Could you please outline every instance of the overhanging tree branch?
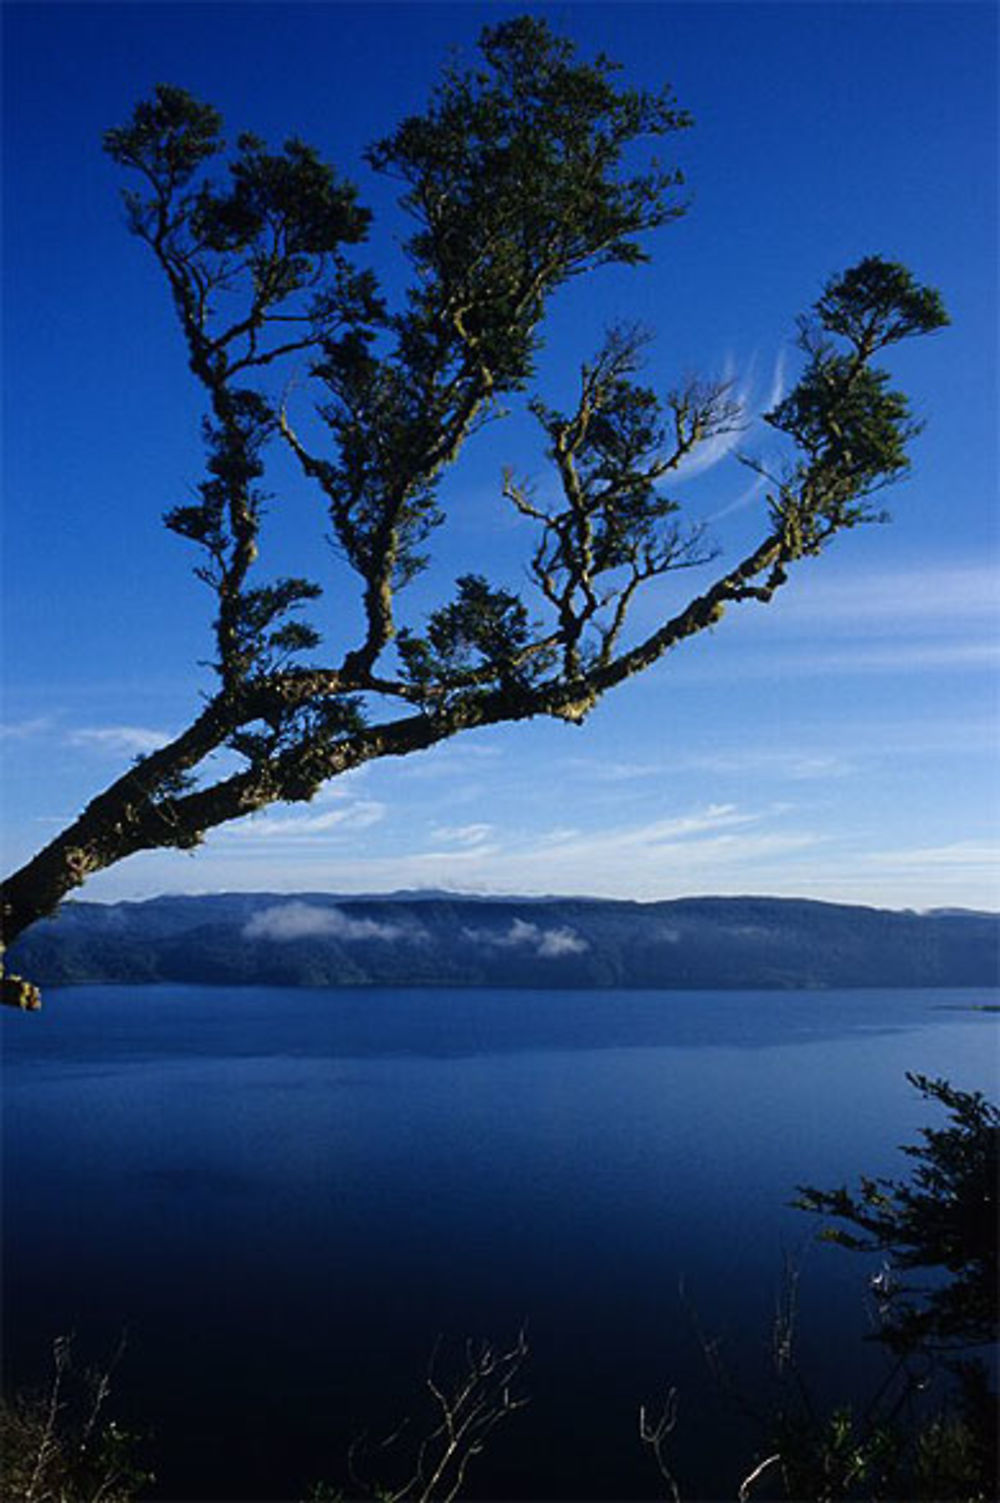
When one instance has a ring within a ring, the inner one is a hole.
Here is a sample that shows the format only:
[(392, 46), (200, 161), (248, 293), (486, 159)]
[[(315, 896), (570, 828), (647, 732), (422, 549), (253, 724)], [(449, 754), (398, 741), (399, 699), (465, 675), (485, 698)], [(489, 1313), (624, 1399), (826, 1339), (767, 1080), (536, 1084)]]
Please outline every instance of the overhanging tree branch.
[[(939, 297), (901, 267), (872, 256), (828, 283), (800, 335), (803, 367), (797, 384), (766, 418), (790, 455), (770, 476), (761, 541), (640, 638), (630, 631), (634, 601), (669, 574), (710, 564), (717, 552), (664, 488), (690, 454), (746, 422), (726, 384), (690, 380), (664, 396), (637, 381), (645, 335), (619, 326), (583, 370), (574, 406), (567, 414), (531, 397), (561, 499), (545, 506), (507, 470), (501, 492), (533, 532), (524, 594), (469, 572), (423, 621), (405, 621), (405, 586), (429, 564), (428, 543), (442, 518), (438, 484), (480, 426), (531, 384), (546, 304), (557, 287), (608, 262), (634, 264), (646, 257), (643, 236), (681, 214), (676, 171), (625, 168), (642, 140), (672, 135), (690, 123), (668, 95), (620, 88), (606, 59), (587, 65), (541, 21), (523, 17), (484, 31), (480, 71), (448, 71), (424, 114), (408, 118), (369, 153), (371, 166), (401, 182), (414, 229), (404, 249), (414, 280), (401, 308), (389, 309), (373, 274), (351, 261), (370, 224), (354, 193), (312, 149), (293, 139), (272, 154), (254, 136), (239, 136), (222, 182), (209, 174), (225, 158), (219, 116), (180, 89), (161, 86), (105, 144), (113, 159), (138, 174), (144, 190), (126, 195), (130, 226), (161, 266), (186, 340), (190, 369), (206, 393), (206, 472), (194, 501), (171, 509), (165, 524), (200, 550), (196, 573), (214, 595), (217, 690), (183, 732), (122, 775), (5, 885), (3, 915), (7, 944), (95, 872), (144, 849), (194, 847), (208, 830), (281, 801), (309, 800), (326, 780), (374, 758), (405, 755), (473, 728), (545, 715), (580, 722), (602, 695), (720, 620), (729, 604), (770, 601), (798, 559), (823, 549), (838, 532), (877, 518), (868, 499), (905, 471), (914, 428), (905, 399), (872, 362), (882, 349), (947, 322)], [(356, 575), (360, 633), (322, 660), (320, 631), (300, 613), (324, 593), (317, 578), (260, 578), (268, 454), (276, 441), (290, 452), (326, 513), (337, 550)], [(313, 400), (306, 440), (287, 412), (290, 379)], [(286, 361), (307, 357), (306, 372), (288, 373)]]

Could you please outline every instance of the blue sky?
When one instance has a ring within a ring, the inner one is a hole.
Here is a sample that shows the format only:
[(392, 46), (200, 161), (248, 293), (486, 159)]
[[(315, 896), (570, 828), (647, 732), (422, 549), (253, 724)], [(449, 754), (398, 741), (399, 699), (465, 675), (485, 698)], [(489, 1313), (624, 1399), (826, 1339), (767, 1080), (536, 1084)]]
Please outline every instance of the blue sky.
[[(231, 129), (311, 139), (378, 211), (368, 255), (391, 275), (399, 226), (389, 196), (361, 164), (363, 146), (422, 103), (450, 46), (470, 49), (481, 25), (522, 9), (538, 9), (589, 53), (602, 49), (624, 62), (628, 80), (654, 87), (668, 80), (697, 124), (670, 148), (689, 179), (692, 211), (653, 240), (650, 267), (601, 273), (563, 292), (553, 308), (539, 386), (557, 404), (610, 320), (639, 318), (655, 331), (648, 378), (666, 386), (691, 370), (729, 375), (757, 414), (794, 368), (794, 322), (831, 274), (870, 252), (901, 260), (944, 292), (953, 327), (898, 351), (892, 368), (928, 427), (915, 446), (913, 477), (885, 496), (894, 522), (846, 535), (767, 608), (747, 606), (606, 700), (582, 730), (551, 722), (478, 733), (414, 758), (374, 764), (330, 785), (312, 805), (282, 808), (213, 834), (200, 852), (143, 854), (92, 880), (82, 895), (101, 899), (236, 888), (353, 892), (436, 886), (480, 892), (579, 892), (648, 899), (706, 892), (796, 895), (897, 907), (998, 906), (997, 263), (997, 10), (990, 4), (598, 4), (519, 7), (472, 4), (39, 4), (4, 6), (5, 443), (4, 636), (5, 862), (17, 864), (54, 834), (136, 754), (183, 727), (208, 685), (210, 598), (191, 576), (191, 553), (159, 521), (200, 479), (199, 403), (155, 268), (123, 226), (117, 170), (100, 153), (100, 136), (158, 81), (177, 82), (220, 107)], [(498, 497), (501, 465), (545, 475), (534, 432), (516, 416), (481, 435), (446, 492), (454, 514), (440, 538), (441, 567), (413, 593), (417, 613), (463, 569), (489, 565), (505, 584), (520, 584), (519, 534)], [(692, 518), (710, 520), (727, 559), (762, 529), (760, 501), (732, 453), (677, 483)], [(286, 467), (276, 469), (272, 569), (310, 572), (322, 527), (317, 504)], [(644, 607), (649, 622), (700, 581), (684, 574)], [(766, 454), (767, 432), (757, 425), (739, 439), (745, 451)]]

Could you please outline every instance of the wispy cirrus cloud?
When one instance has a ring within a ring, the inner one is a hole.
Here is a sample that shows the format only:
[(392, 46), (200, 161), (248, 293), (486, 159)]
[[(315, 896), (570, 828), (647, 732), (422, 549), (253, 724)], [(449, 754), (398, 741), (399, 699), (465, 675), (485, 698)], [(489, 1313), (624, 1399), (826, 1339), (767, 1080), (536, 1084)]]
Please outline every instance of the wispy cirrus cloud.
[(758, 813), (743, 811), (733, 804), (713, 804), (687, 814), (651, 821), (645, 824), (616, 832), (604, 832), (600, 837), (604, 844), (617, 842), (626, 846), (640, 844), (647, 847), (687, 840), (696, 837), (728, 831), (755, 823), (761, 818)]
[[(716, 891), (738, 892), (775, 890), (779, 871), (784, 876), (790, 863), (813, 854), (821, 838), (808, 829), (746, 829), (666, 840), (637, 827), (548, 840), (543, 830), (534, 840), (512, 841), (510, 845), (486, 852), (408, 851), (389, 858), (378, 856), (325, 864), (325, 881), (335, 889), (363, 891), (432, 886), (467, 892), (536, 895), (556, 893), (655, 898)], [(790, 882), (800, 881), (793, 871)], [(790, 891), (787, 880), (781, 890)]]
[(771, 751), (761, 749), (727, 754), (705, 754), (690, 761), (697, 770), (706, 772), (763, 775), (796, 782), (822, 781), (850, 776), (858, 770), (854, 763), (839, 756), (801, 751)]
[(130, 725), (111, 725), (102, 727), (89, 727), (79, 728), (68, 732), (66, 738), (69, 745), (80, 748), (88, 748), (120, 754), (136, 754), (143, 755), (159, 749), (168, 743), (171, 738), (167, 733), (152, 728)]
[(718, 654), (686, 659), (679, 656), (673, 666), (674, 681), (690, 687), (727, 682), (767, 679), (773, 681), (806, 677), (817, 680), (831, 676), (950, 672), (995, 672), (1000, 665), (1000, 639), (979, 637), (962, 640), (901, 635), (894, 638), (866, 639), (860, 635), (843, 636), (832, 646), (822, 645), (803, 636), (792, 646), (775, 645), (771, 640), (762, 651), (758, 640), (747, 634), (736, 644), (732, 654)]
[(745, 487), (730, 501), (711, 513), (705, 520), (710, 526), (746, 508), (758, 499), (764, 492), (768, 483), (766, 477), (758, 474), (753, 481)]
[(673, 473), (674, 483), (680, 485), (716, 467), (732, 453), (745, 435), (751, 408), (752, 392), (748, 379), (738, 380), (735, 361), (731, 355), (726, 359), (721, 379), (728, 390), (729, 399), (738, 407), (739, 416), (734, 427), (702, 442), (681, 462)]
[[(684, 890), (710, 890), (718, 883), (749, 889), (761, 863), (775, 861), (813, 848), (818, 838), (809, 830), (786, 828), (787, 807), (745, 812), (732, 805), (711, 805), (684, 815), (592, 830), (553, 828), (512, 834), (502, 845), (451, 852), (439, 850), (402, 852), (390, 866), (396, 883), (419, 886), (428, 881), (469, 890), (516, 893), (581, 892), (612, 896), (625, 890), (651, 897)], [(366, 863), (369, 882), (377, 882), (389, 869), (388, 862)]]
[(950, 867), (983, 869), (992, 875), (1000, 886), (1000, 842), (976, 839), (967, 839), (939, 845), (900, 848), (866, 853), (865, 862), (880, 864), (890, 868), (909, 868)]
[(806, 650), (800, 655), (793, 653), (771, 653), (768, 662), (750, 661), (745, 665), (748, 672), (756, 676), (808, 674), (861, 673), (868, 674), (909, 671), (936, 671), (942, 669), (992, 669), (1000, 664), (1000, 641), (974, 641), (946, 642), (935, 640), (902, 640), (882, 643), (856, 642), (828, 650)]
[(657, 762), (629, 763), (577, 757), (567, 759), (566, 766), (571, 772), (596, 784), (626, 784), (665, 778), (680, 772), (766, 776), (792, 781), (824, 780), (852, 775), (857, 769), (854, 762), (841, 756), (808, 748), (741, 747), (728, 750), (723, 749), (667, 756)]
[(399, 775), (409, 779), (451, 780), (457, 777), (478, 774), (487, 774), (502, 759), (502, 753), (498, 746), (472, 742), (467, 742), (459, 745), (446, 744), (413, 754), (405, 759), (399, 769)]
[(386, 814), (386, 806), (381, 800), (363, 800), (345, 801), (337, 807), (323, 809), (319, 812), (299, 815), (284, 815), (269, 813), (249, 818), (227, 828), (226, 835), (244, 841), (261, 841), (268, 842), (308, 840), (337, 831), (356, 831), (370, 828), (383, 820)]
[(23, 720), (0, 723), (0, 740), (16, 742), (29, 740), (52, 731), (54, 724), (53, 716), (39, 716)]
[(493, 825), (483, 822), (456, 826), (435, 826), (432, 831), (434, 838), (448, 844), (464, 847), (474, 847), (481, 846), (491, 838), (494, 829)]
[(391, 849), (352, 839), (349, 844), (324, 840), (235, 843), (221, 835), (215, 845), (219, 886), (245, 887), (260, 881), (248, 871), (246, 857), (267, 863), (267, 885), (288, 892), (319, 887), (331, 892), (389, 891), (430, 887), (481, 893), (583, 893), (656, 897), (693, 891), (760, 890), (760, 881), (783, 860), (814, 849), (818, 838), (812, 831), (794, 827), (786, 806), (751, 812), (719, 803), (672, 817), (594, 829), (537, 826), (495, 835), (485, 844), (422, 843), (419, 830), (399, 828)]
[[(785, 353), (782, 348), (776, 358), (766, 396), (757, 397), (756, 358), (750, 360), (742, 374), (738, 372), (735, 357), (728, 356), (723, 367), (722, 380), (743, 416), (737, 426), (708, 440), (696, 448), (678, 467), (675, 477), (678, 483), (694, 478), (716, 467), (746, 443), (748, 434), (760, 421), (762, 416), (780, 402), (785, 389)], [(763, 483), (759, 478), (748, 490), (709, 519), (715, 521), (748, 504), (759, 492)]]
[(573, 773), (583, 773), (595, 782), (608, 783), (627, 783), (663, 775), (666, 765), (664, 761), (631, 762), (614, 760), (606, 758), (588, 758), (576, 756), (564, 759), (564, 766)]
[(921, 625), (950, 621), (957, 623), (987, 619), (1000, 627), (1000, 578), (994, 568), (977, 560), (959, 560), (930, 567), (899, 567), (878, 571), (855, 572), (835, 579), (818, 573), (810, 578), (809, 587), (794, 596), (783, 596), (783, 606), (794, 605), (797, 616), (823, 626), (841, 625), (868, 630), (873, 623), (914, 622)]

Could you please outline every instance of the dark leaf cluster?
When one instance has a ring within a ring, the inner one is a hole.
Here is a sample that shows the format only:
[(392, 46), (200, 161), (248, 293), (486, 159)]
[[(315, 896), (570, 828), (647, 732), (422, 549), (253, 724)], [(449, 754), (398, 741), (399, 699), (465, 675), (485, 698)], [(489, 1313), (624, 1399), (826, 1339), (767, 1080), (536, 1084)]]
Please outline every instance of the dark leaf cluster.
[(400, 179), (407, 188), (402, 202), (419, 224), (407, 247), (418, 278), (404, 327), (410, 351), (449, 335), (453, 328), (491, 374), (497, 390), (520, 387), (530, 373), (535, 331), (547, 295), (567, 279), (604, 261), (638, 262), (644, 255), (636, 236), (681, 211), (672, 194), (680, 175), (655, 167), (634, 175), (619, 170), (626, 146), (642, 136), (661, 136), (691, 123), (666, 91), (656, 95), (615, 87), (613, 66), (604, 57), (587, 66), (576, 58), (571, 44), (554, 36), (544, 21), (522, 16), (486, 30), (481, 41), (482, 69), (448, 71), (427, 112), (407, 119), (369, 152), (371, 165)]
[[(332, 254), (343, 245), (358, 242), (366, 235), (371, 216), (368, 210), (358, 207), (356, 187), (339, 181), (333, 168), (321, 160), (315, 149), (292, 137), (279, 154), (267, 152), (264, 142), (249, 132), (239, 136), (237, 157), (231, 167), (228, 191), (210, 183), (201, 189), (191, 215), (191, 229), (204, 248), (219, 253), (252, 252), (252, 266), (259, 289), (274, 301), (289, 294), (311, 270), (312, 258)], [(281, 272), (277, 283), (269, 282), (269, 276)]]
[(801, 321), (799, 343), (808, 360), (795, 388), (765, 418), (770, 425), (793, 439), (801, 455), (780, 480), (778, 494), (771, 497), (772, 516), (795, 534), (802, 551), (817, 551), (836, 531), (885, 518), (868, 505), (871, 495), (901, 477), (910, 466), (908, 444), (922, 429), (912, 418), (907, 397), (889, 386), (889, 373), (869, 362), (881, 350), (911, 336), (932, 333), (949, 322), (938, 292), (917, 283), (905, 266), (869, 256), (827, 284), (810, 318)]
[(407, 680), (423, 690), (433, 687), (451, 689), (473, 684), (494, 683), (502, 686), (530, 682), (546, 664), (537, 653), (529, 653), (535, 634), (527, 609), (517, 595), (494, 587), (481, 575), (465, 575), (458, 580), (455, 600), (431, 614), (424, 636), (401, 630), (396, 643)]
[(828, 283), (816, 306), (817, 317), (824, 329), (847, 340), (859, 354), (867, 355), (911, 336), (930, 333), (947, 326), (950, 321), (939, 293), (934, 289), (918, 284), (906, 267), (870, 255)]
[(186, 91), (176, 86), (161, 84), (156, 86), (152, 98), (138, 103), (128, 126), (109, 130), (104, 135), (104, 146), (110, 157), (121, 165), (137, 169), (148, 179), (158, 196), (167, 197), (179, 187), (185, 185), (199, 166), (223, 147), (222, 118), (217, 110), (196, 100)]

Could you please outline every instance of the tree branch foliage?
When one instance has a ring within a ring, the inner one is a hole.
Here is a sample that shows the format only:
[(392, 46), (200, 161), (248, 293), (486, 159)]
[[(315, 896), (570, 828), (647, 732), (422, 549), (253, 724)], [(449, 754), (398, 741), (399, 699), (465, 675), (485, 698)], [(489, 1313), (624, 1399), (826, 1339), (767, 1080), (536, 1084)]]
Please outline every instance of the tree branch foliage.
[[(911, 1073), (907, 1078), (923, 1097), (945, 1108), (950, 1118), (949, 1126), (921, 1128), (922, 1142), (901, 1148), (915, 1166), (908, 1180), (862, 1176), (857, 1193), (843, 1187), (830, 1191), (801, 1186), (797, 1206), (843, 1223), (823, 1229), (825, 1238), (849, 1249), (885, 1253), (889, 1260), (881, 1285), (884, 1315), (879, 1337), (895, 1350), (957, 1351), (997, 1341), (998, 1243), (998, 1188), (1000, 1184), (1000, 1111), (980, 1093), (963, 1091), (942, 1080)], [(923, 1285), (910, 1283), (907, 1276), (919, 1270), (932, 1275)]]
[[(579, 722), (605, 692), (720, 618), (729, 602), (770, 599), (797, 558), (820, 551), (838, 531), (875, 518), (869, 498), (905, 470), (913, 425), (906, 400), (872, 361), (882, 349), (947, 322), (939, 297), (899, 266), (871, 257), (827, 285), (799, 336), (805, 364), (797, 385), (767, 418), (792, 455), (768, 481), (768, 518), (758, 545), (646, 636), (629, 631), (635, 597), (671, 572), (710, 562), (716, 552), (698, 528), (683, 524), (666, 486), (685, 458), (744, 419), (726, 386), (697, 379), (662, 395), (639, 381), (644, 334), (619, 326), (582, 368), (575, 402), (564, 411), (530, 395), (560, 499), (545, 505), (509, 470), (498, 495), (534, 530), (523, 595), (470, 571), (423, 621), (400, 619), (406, 586), (429, 565), (429, 541), (442, 519), (439, 483), (472, 435), (533, 380), (546, 304), (559, 287), (610, 262), (630, 266), (646, 259), (646, 236), (684, 213), (681, 174), (653, 157), (650, 147), (691, 124), (669, 93), (625, 88), (607, 57), (585, 62), (540, 19), (521, 17), (484, 30), (475, 67), (448, 67), (423, 114), (411, 116), (368, 151), (369, 166), (397, 183), (413, 229), (403, 246), (411, 288), (395, 308), (359, 255), (372, 223), (354, 188), (298, 138), (273, 151), (249, 133), (227, 147), (218, 113), (178, 87), (161, 85), (104, 144), (135, 182), (124, 194), (130, 227), (161, 268), (181, 325), (191, 372), (205, 392), (205, 473), (194, 496), (168, 511), (165, 525), (199, 550), (196, 572), (213, 597), (216, 689), (192, 724), (101, 793), (72, 825), (6, 884), (4, 916), (8, 941), (95, 871), (143, 848), (195, 846), (208, 829), (279, 800), (309, 800), (325, 780), (375, 757), (406, 754), (472, 727), (548, 714)], [(316, 489), (337, 553), (357, 578), (356, 601), (335, 603), (338, 632), (360, 620), (354, 640), (325, 643), (312, 619), (326, 581), (311, 574), (267, 578), (260, 562), (268, 457), (282, 447)], [(291, 374), (312, 398), (305, 424), (288, 410)], [(237, 770), (213, 775), (206, 759), (222, 750)]]

